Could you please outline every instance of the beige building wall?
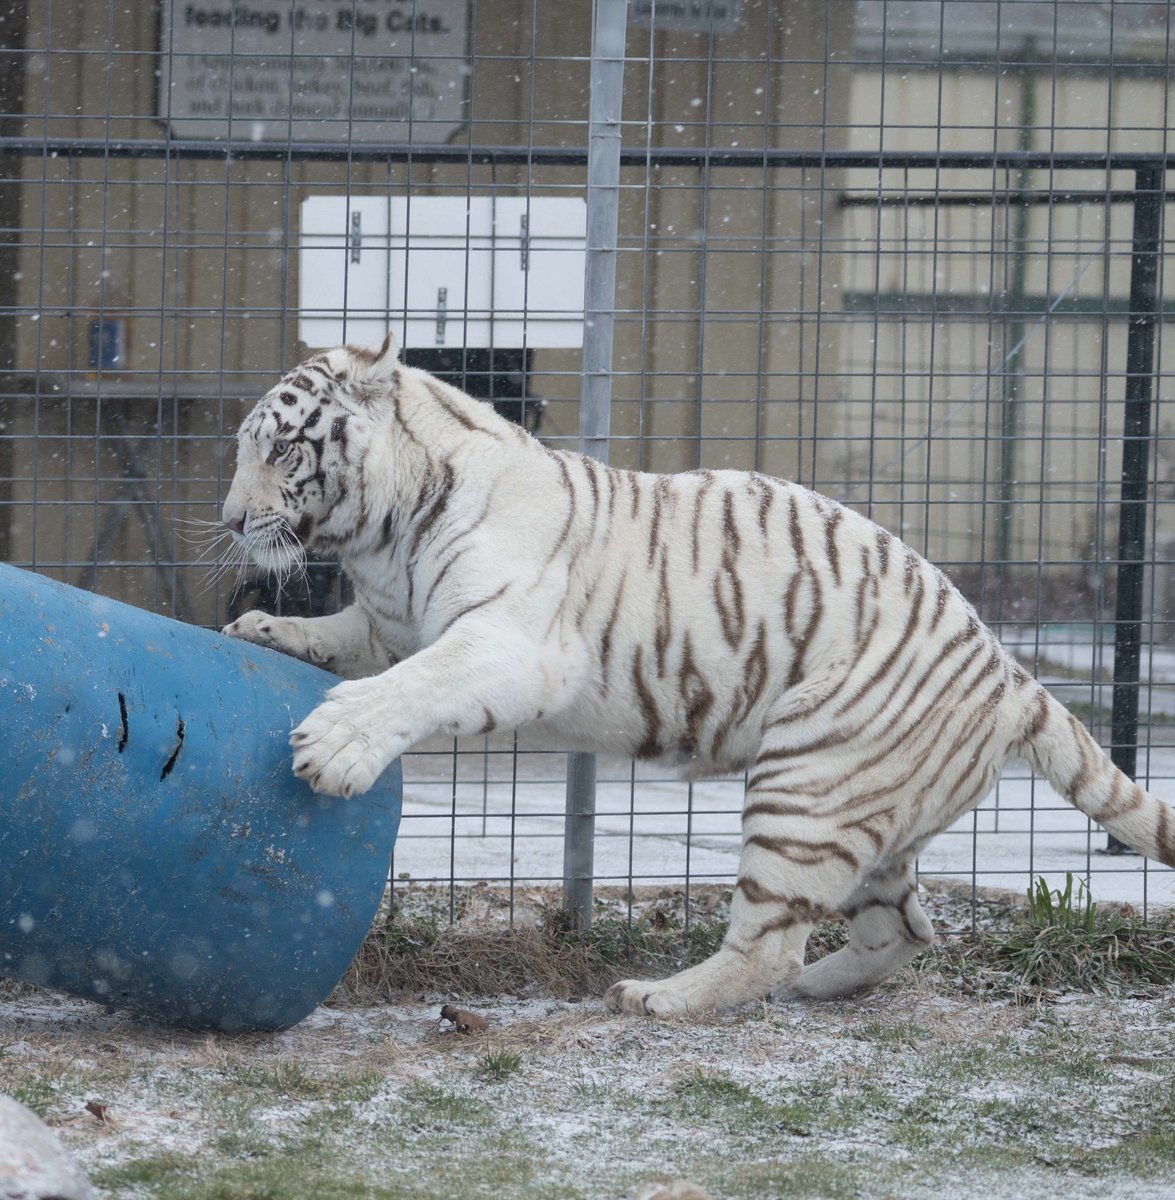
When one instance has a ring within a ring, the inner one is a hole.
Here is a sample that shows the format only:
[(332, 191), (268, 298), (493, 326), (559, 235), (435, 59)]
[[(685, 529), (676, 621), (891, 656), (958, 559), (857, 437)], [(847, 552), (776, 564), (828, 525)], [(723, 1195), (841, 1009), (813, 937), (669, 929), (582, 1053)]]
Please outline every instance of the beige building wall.
[[(12, 555), (82, 584), (195, 619), (211, 619), (217, 595), (188, 563), (200, 551), (175, 536), (174, 517), (214, 520), (229, 470), (223, 439), (255, 396), (307, 351), (297, 340), (298, 210), (306, 195), (335, 192), (427, 195), (529, 190), (533, 195), (583, 194), (583, 167), (203, 161), (178, 155), (165, 160), (114, 156), (29, 158), (24, 164), (24, 247), (15, 371), (39, 396), (7, 404), (31, 457), (13, 487)], [(617, 296), (614, 462), (658, 470), (728, 465), (795, 475), (816, 469), (800, 452), (819, 403), (836, 394), (836, 376), (822, 377), (818, 367), (835, 359), (835, 328), (820, 319), (836, 269), (817, 249), (839, 222), (832, 179), (794, 171), (676, 166), (624, 169)], [(745, 0), (740, 30), (711, 39), (697, 34), (630, 29), (624, 144), (694, 150), (827, 145), (823, 121), (843, 126), (849, 91), (825, 96), (818, 62), (828, 46), (847, 48), (850, 23), (826, 29), (823, 0), (800, 0), (788, 6)], [(75, 0), (30, 10), (27, 133), (38, 138), (157, 140), (155, 0), (134, 0), (113, 10)], [(542, 0), (532, 29), (529, 8), (504, 0), (480, 0), (472, 38), (471, 121), (451, 141), (537, 147), (586, 144), (591, 5)], [(549, 400), (543, 433), (557, 443), (573, 445), (578, 432), (579, 351), (537, 351), (531, 390)], [(98, 315), (127, 321), (127, 370), (91, 372), (87, 365), (89, 325)], [(175, 570), (155, 570), (155, 542)], [(69, 569), (96, 559), (110, 567)]]
[[(998, 551), (1006, 364), (1018, 365), (1014, 494), (1025, 502), (1004, 531), (1013, 559), (1085, 560), (1112, 545), (1113, 530), (1096, 526), (1095, 503), (1115, 491), (1117, 447), (1099, 457), (1099, 433), (1119, 420), (1126, 333), (1122, 321), (1027, 320), (1020, 329), (981, 310), (1014, 279), (1017, 235), (1026, 247), (1023, 289), (1029, 296), (1099, 305), (1127, 294), (1130, 206), (1035, 207), (1019, 236), (1014, 213), (993, 202), (968, 209), (843, 206), (842, 197), (941, 191), (993, 196), (1016, 182), (982, 172), (877, 172), (722, 166), (624, 167), (619, 238), (612, 462), (659, 471), (725, 465), (785, 475), (847, 499), (944, 562), (970, 562)], [(195, 546), (175, 536), (175, 517), (215, 521), (232, 463), (225, 437), (254, 398), (307, 351), (297, 340), (298, 207), (309, 194), (583, 194), (583, 167), (278, 162), (184, 158), (160, 160), (98, 156), (25, 159), (16, 377), (37, 396), (0, 402), (18, 437), (10, 554), (72, 580), (188, 618), (213, 621), (228, 584), (210, 589)], [(739, 31), (715, 36), (629, 29), (623, 143), (633, 149), (1013, 148), (1026, 108), (1026, 77), (1011, 70), (882, 70), (853, 63), (850, 9), (816, 0), (743, 0)], [(156, 0), (131, 0), (114, 8), (61, 0), (30, 7), (26, 132), (35, 138), (156, 139)], [(540, 0), (532, 28), (531, 5), (479, 0), (470, 81), (471, 121), (451, 138), (456, 145), (584, 146), (588, 111), (590, 4)], [(1156, 149), (1170, 143), (1171, 82), (1159, 75), (1045, 74), (1033, 77), (1036, 149)], [(542, 431), (554, 444), (573, 445), (578, 433), (579, 351), (536, 351), (531, 391), (549, 400)], [(87, 369), (88, 325), (97, 314), (126, 318), (129, 370), (96, 374)], [(976, 313), (903, 311), (903, 297), (979, 298)], [(1105, 190), (1105, 176), (1095, 171), (1028, 178), (1030, 186)], [(1164, 441), (1157, 464), (1165, 482), (1172, 468)], [(173, 569), (157, 571), (155, 544)]]
[[(1133, 172), (1033, 171), (1020, 178), (1002, 171), (944, 171), (939, 193), (976, 198), (973, 207), (857, 206), (851, 208), (845, 237), (880, 249), (849, 264), (844, 285), (856, 324), (840, 338), (846, 373), (856, 381), (845, 424), (870, 433), (847, 441), (843, 495), (941, 562), (967, 564), (1005, 554), (1032, 578), (1038, 562), (1073, 565), (1063, 575), (1080, 590), (1094, 578), (1082, 565), (1115, 556), (1130, 272), (1132, 207), (1103, 202), (1107, 188), (1129, 190)], [(856, 77), (850, 118), (852, 147), (951, 151), (987, 147), (1069, 151), (1161, 151), (1171, 146), (1172, 82), (1161, 74), (1019, 72), (862, 69)], [(1161, 499), (1170, 497), (1172, 414), (1158, 404), (1158, 451), (1151, 469)], [(1016, 188), (1089, 194), (1086, 203), (1037, 205), (1024, 210), (1001, 203)], [(892, 172), (883, 181), (890, 193), (927, 194), (936, 184), (931, 172)], [(879, 195), (876, 176), (853, 173), (849, 188), (862, 198)], [(1029, 313), (1017, 321), (998, 312), (1021, 288)], [(1160, 327), (1160, 363), (1169, 366), (1175, 345), (1169, 322)], [(1175, 535), (1155, 508), (1160, 546)], [(1164, 307), (1170, 312), (1175, 278), (1164, 273)], [(1001, 500), (1014, 500), (1001, 533)], [(1002, 439), (1007, 432), (1015, 439), (1005, 460)]]

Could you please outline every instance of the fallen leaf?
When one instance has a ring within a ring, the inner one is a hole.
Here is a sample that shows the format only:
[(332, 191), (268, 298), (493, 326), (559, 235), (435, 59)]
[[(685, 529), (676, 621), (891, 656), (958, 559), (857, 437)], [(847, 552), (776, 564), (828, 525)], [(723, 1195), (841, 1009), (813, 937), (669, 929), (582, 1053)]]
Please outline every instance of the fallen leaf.
[(469, 1033), (486, 1029), (489, 1022), (482, 1016), (446, 1004), (441, 1010), (441, 1018), (453, 1022), (458, 1033)]

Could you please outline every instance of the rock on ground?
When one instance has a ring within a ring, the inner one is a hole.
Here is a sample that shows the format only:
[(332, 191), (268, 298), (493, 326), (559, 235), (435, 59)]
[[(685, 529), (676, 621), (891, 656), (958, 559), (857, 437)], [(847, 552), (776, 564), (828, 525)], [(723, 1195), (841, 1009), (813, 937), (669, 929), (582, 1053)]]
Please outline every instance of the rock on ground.
[(28, 1109), (8, 1096), (0, 1094), (0, 1195), (10, 1200), (94, 1200), (95, 1194), (84, 1174), (67, 1154), (52, 1131)]

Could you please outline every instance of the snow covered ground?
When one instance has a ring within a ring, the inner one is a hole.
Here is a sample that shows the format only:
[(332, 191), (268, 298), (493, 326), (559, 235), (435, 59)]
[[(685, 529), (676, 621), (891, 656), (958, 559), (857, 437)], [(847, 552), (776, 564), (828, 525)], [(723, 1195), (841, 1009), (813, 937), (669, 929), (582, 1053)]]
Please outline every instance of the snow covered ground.
[(726, 1200), (863, 1196), (910, 1200), (1002, 1200), (1062, 1196), (1070, 1200), (1164, 1200), (1171, 1195), (1172, 1010), (1169, 999), (1064, 996), (1049, 1004), (1015, 1004), (963, 995), (952, 982), (906, 972), (901, 980), (850, 1001), (815, 1005), (780, 1001), (682, 1021), (657, 1022), (610, 1014), (598, 1003), (501, 996), (467, 1001), (490, 1022), (484, 1033), (461, 1037), (438, 1022), (439, 996), (365, 1008), (321, 1008), (292, 1030), (274, 1035), (215, 1036), (153, 1026), (72, 998), (0, 992), (0, 1087), (36, 1107), (105, 1197), (132, 1200), (280, 1196), (287, 1200), (405, 1200), (409, 1198), (634, 1200), (650, 1179), (687, 1178)]

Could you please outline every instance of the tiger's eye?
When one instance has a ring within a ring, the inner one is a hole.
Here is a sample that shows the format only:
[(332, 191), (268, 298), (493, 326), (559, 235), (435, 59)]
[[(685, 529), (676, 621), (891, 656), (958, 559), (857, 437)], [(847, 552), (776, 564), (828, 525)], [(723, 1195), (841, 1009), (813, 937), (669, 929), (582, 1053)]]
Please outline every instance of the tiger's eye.
[(282, 455), (289, 449), (289, 442), (283, 439), (279, 439), (274, 441), (273, 450), (278, 455)]

